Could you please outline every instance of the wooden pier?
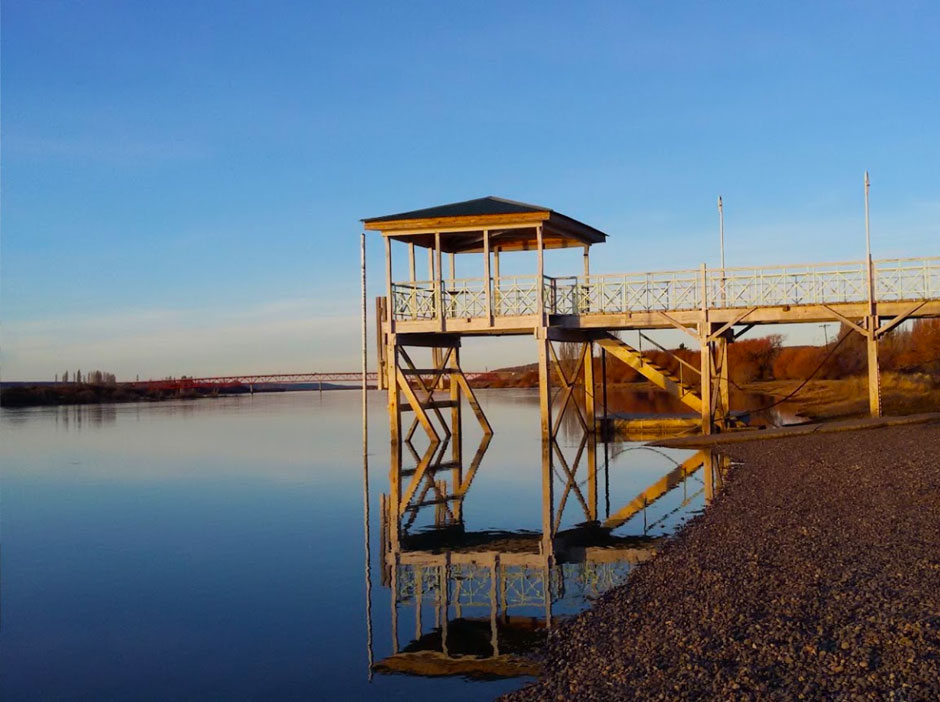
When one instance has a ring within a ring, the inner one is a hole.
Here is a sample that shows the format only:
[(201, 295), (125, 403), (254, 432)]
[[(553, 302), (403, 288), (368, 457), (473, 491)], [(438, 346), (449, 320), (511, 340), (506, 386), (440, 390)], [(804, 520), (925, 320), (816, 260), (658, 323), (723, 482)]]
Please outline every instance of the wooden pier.
[[(469, 406), (485, 437), (494, 432), (460, 366), (461, 339), (472, 336), (526, 335), (533, 337), (539, 372), (542, 448), (543, 534), (542, 552), (551, 556), (562, 510), (569, 499), (579, 502), (588, 521), (597, 521), (596, 433), (595, 391), (606, 386), (606, 377), (594, 378), (594, 353), (621, 360), (700, 415), (704, 434), (734, 429), (739, 422), (730, 414), (728, 345), (756, 326), (805, 322), (841, 322), (867, 340), (870, 414), (882, 414), (877, 344), (884, 335), (907, 319), (940, 316), (940, 258), (893, 259), (798, 265), (683, 270), (613, 274), (591, 273), (590, 250), (607, 239), (603, 232), (548, 208), (489, 197), (365, 220), (365, 230), (380, 232), (384, 239), (386, 295), (377, 300), (378, 382), (387, 391), (392, 447), (389, 501), (390, 543), (399, 543), (398, 528), (416, 504), (436, 506), (442, 520), (460, 523), (460, 505), (479, 462), (463, 473), (462, 407)], [(686, 363), (679, 377), (656, 365), (644, 353), (620, 340), (615, 331), (678, 328), (702, 349), (698, 368)], [(584, 267), (578, 275), (555, 277), (544, 274), (547, 251), (580, 248)], [(563, 417), (570, 407), (581, 437), (573, 454), (564, 452), (558, 440)], [(501, 275), (506, 255), (530, 258), (531, 275)], [(456, 256), (477, 260), (481, 277), (457, 278)], [(411, 440), (420, 427), (430, 444), (422, 456), (414, 450)], [(392, 267), (402, 253), (408, 264), (407, 279), (396, 279)], [(427, 251), (427, 274), (419, 278), (417, 248)], [(415, 468), (405, 469), (402, 463), (403, 446), (414, 452)], [(411, 424), (404, 428), (401, 418), (407, 413)], [(556, 474), (563, 485), (556, 495)], [(449, 276), (443, 273), (446, 253)]]

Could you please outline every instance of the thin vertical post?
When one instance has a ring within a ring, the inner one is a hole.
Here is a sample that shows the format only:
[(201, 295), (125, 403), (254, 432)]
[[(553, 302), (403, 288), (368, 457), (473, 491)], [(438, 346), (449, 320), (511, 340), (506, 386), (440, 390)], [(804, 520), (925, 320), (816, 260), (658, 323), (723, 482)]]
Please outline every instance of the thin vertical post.
[(367, 387), (368, 360), (367, 345), (367, 325), (366, 290), (367, 284), (366, 261), (366, 243), (364, 230), (361, 234), (361, 339), (362, 346), (361, 355), (362, 388), (361, 389), (364, 456), (367, 451), (368, 435), (368, 423), (367, 406), (368, 402)]
[(721, 196), (719, 194), (717, 203), (719, 215), (720, 243), (720, 262), (723, 276), (725, 266), (724, 234), (723, 204)]
[(489, 230), (484, 230), (483, 240), (484, 250), (484, 274), (485, 296), (486, 315), (488, 319), (488, 323), (491, 327), (493, 323), (492, 286), (490, 264), (490, 245)]
[(711, 505), (714, 499), (715, 480), (714, 471), (714, 464), (715, 458), (713, 452), (709, 450), (703, 450), (704, 470), (704, 494), (706, 507)]
[(399, 650), (398, 621), (398, 575), (399, 555), (397, 547), (392, 555), (390, 584), (392, 621), (391, 622), (392, 650), (393, 654), (397, 654)]
[(730, 412), (730, 388), (729, 345), (728, 338), (723, 335), (715, 341), (716, 349), (716, 356), (720, 360), (720, 364), (717, 369), (717, 379), (718, 383), (716, 400), (718, 401), (720, 411), (717, 419), (722, 428), (727, 428), (729, 424)]
[(386, 360), (388, 399), (388, 410), (390, 426), (389, 506), (389, 522), (388, 529), (390, 546), (397, 555), (399, 546), (401, 501), (401, 472), (402, 446), (400, 438), (401, 430), (401, 410), (398, 383), (398, 362), (397, 343), (395, 335), (389, 333)]
[(413, 285), (416, 280), (415, 246), (413, 242), (409, 242), (408, 246), (409, 248), (409, 271), (410, 281)]
[(394, 332), (394, 307), (393, 294), (391, 241), (390, 237), (384, 236), (385, 246), (386, 272), (386, 287), (387, 303), (386, 308), (387, 320), (387, 332), (390, 334)]
[(712, 344), (709, 340), (710, 324), (703, 322), (699, 325), (699, 331), (701, 350), (701, 414), (702, 432), (707, 435), (712, 433), (714, 419), (712, 392), (714, 366), (712, 354)]
[(492, 657), (499, 657), (498, 632), (497, 617), (498, 613), (497, 584), (499, 569), (499, 553), (493, 553), (490, 568), (490, 620)]
[(877, 334), (878, 316), (869, 316), (867, 320), (867, 334), (866, 338), (867, 346), (868, 377), (870, 412), (871, 417), (881, 417), (883, 412), (880, 379), (880, 370), (878, 356), (878, 339)]
[(494, 287), (494, 299), (495, 307), (494, 314), (498, 315), (500, 308), (500, 252), (497, 247), (493, 252), (493, 265)]
[[(450, 399), (454, 402), (451, 411), (451, 425), (452, 459), (454, 463), (452, 474), (453, 491), (456, 495), (461, 488), (463, 479), (462, 442), (462, 421), (461, 390), (457, 377), (460, 371), (459, 348), (454, 346), (451, 350), (449, 363), (450, 367), (449, 380)], [(462, 512), (463, 498), (454, 502), (454, 515), (457, 522), (462, 522)]]
[(448, 578), (448, 573), (450, 565), (450, 552), (445, 551), (443, 561), (440, 570), (441, 617), (441, 632), (442, 652), (445, 656), (449, 656), (447, 640), (448, 630), (449, 605)]
[(588, 462), (587, 469), (588, 473), (587, 480), (589, 516), (590, 521), (597, 520), (598, 516), (597, 503), (598, 492), (597, 488), (596, 433), (596, 415), (593, 358), (593, 343), (588, 340), (583, 370), (585, 399), (585, 413), (587, 422)]
[(543, 553), (547, 557), (553, 552), (554, 509), (552, 459), (551, 410), (550, 361), (549, 341), (546, 328), (540, 327), (537, 331), (540, 411), (542, 458), (542, 537)]
[(578, 314), (589, 312), (590, 308), (590, 247), (585, 244), (583, 252), (583, 269), (584, 281), (582, 291), (582, 300), (573, 311)]
[(726, 303), (726, 286), (725, 263), (724, 232), (723, 203), (722, 198), (719, 194), (718, 201), (720, 240), (720, 255), (721, 277), (721, 303), (723, 307)]
[(441, 258), (441, 243), (440, 232), (435, 232), (435, 266), (434, 264), (436, 274), (434, 280), (436, 295), (436, 311), (441, 331), (444, 331), (443, 300), (443, 279), (441, 267), (442, 263)]
[(543, 230), (542, 225), (537, 225), (536, 231), (537, 235), (537, 253), (538, 257), (537, 268), (537, 311), (539, 318), (539, 325), (543, 327), (546, 325), (544, 301), (544, 289), (543, 291), (544, 271), (543, 240)]
[(364, 554), (365, 566), (365, 599), (367, 634), (367, 647), (368, 675), (370, 681), (372, 676), (373, 654), (371, 602), (371, 558), (368, 447), (368, 401), (367, 384), (368, 364), (367, 341), (367, 324), (368, 320), (366, 304), (366, 243), (364, 230), (361, 234), (361, 322), (362, 350), (361, 354), (362, 376), (361, 400), (362, 404), (363, 481)]
[(883, 411), (881, 394), (880, 373), (878, 358), (878, 340), (877, 331), (879, 320), (875, 295), (875, 283), (873, 262), (871, 250), (869, 203), (870, 180), (868, 170), (864, 175), (866, 250), (869, 307), (867, 319), (867, 354), (870, 413), (872, 417), (881, 417)]

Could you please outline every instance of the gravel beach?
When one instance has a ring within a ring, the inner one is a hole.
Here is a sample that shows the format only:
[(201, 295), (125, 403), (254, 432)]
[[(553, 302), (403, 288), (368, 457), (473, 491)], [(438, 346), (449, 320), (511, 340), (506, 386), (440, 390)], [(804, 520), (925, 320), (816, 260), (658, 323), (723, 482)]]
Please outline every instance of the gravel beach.
[(607, 594), (590, 610), (555, 627), (543, 652), (545, 675), (535, 684), (504, 697), (514, 702), (528, 700), (940, 700), (940, 424), (924, 424), (734, 444), (722, 449), (736, 460), (723, 493), (707, 512), (689, 524), (652, 562), (638, 568), (627, 585)]

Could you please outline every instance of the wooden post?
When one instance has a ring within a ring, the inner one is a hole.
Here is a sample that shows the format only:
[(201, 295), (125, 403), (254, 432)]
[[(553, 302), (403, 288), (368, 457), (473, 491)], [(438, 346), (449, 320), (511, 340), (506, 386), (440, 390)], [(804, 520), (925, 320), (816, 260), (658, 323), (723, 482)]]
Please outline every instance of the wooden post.
[(585, 357), (583, 371), (585, 399), (585, 416), (587, 424), (587, 458), (588, 462), (587, 469), (588, 474), (587, 479), (589, 520), (597, 520), (598, 516), (597, 503), (598, 492), (597, 488), (596, 429), (595, 386), (594, 380), (593, 357), (593, 345), (592, 341), (586, 341), (587, 351)]
[(386, 313), (387, 331), (390, 335), (394, 333), (394, 306), (392, 282), (392, 268), (391, 239), (385, 235), (386, 279), (387, 308)]
[(408, 246), (409, 248), (409, 269), (410, 281), (413, 285), (416, 280), (415, 250), (415, 246), (413, 242), (409, 242)]
[(497, 247), (493, 252), (494, 300), (495, 307), (494, 314), (499, 316), (500, 306), (500, 252)]
[(723, 335), (715, 340), (715, 351), (720, 364), (717, 368), (717, 399), (719, 410), (717, 420), (723, 430), (730, 425), (730, 410), (729, 345), (727, 335)]
[(699, 335), (701, 350), (701, 385), (700, 390), (702, 406), (701, 410), (703, 434), (711, 434), (713, 430), (714, 418), (714, 407), (712, 397), (712, 389), (714, 363), (712, 351), (712, 344), (709, 339), (712, 330), (709, 320), (707, 274), (706, 264), (702, 263), (700, 271), (700, 282), (701, 320), (699, 324)]
[(484, 248), (484, 266), (486, 316), (491, 327), (493, 324), (492, 287), (490, 265), (489, 230), (484, 230), (483, 240)]
[(713, 373), (712, 344), (709, 340), (709, 324), (700, 322), (699, 329), (701, 352), (701, 385), (700, 390), (702, 407), (701, 412), (703, 434), (711, 434), (713, 427), (713, 406), (712, 393)]
[(401, 431), (401, 412), (398, 383), (398, 361), (397, 342), (394, 334), (389, 334), (386, 355), (386, 365), (387, 375), (386, 386), (388, 390), (388, 409), (390, 425), (390, 436), (389, 503), (389, 522), (388, 529), (390, 546), (396, 554), (399, 547), (400, 523), (401, 484), (401, 460), (402, 454)]
[(706, 506), (710, 506), (714, 499), (714, 489), (715, 485), (714, 470), (714, 457), (711, 450), (703, 450), (704, 458), (704, 493)]
[(881, 417), (883, 412), (880, 379), (880, 370), (878, 356), (878, 341), (876, 333), (879, 321), (877, 316), (869, 316), (867, 320), (868, 333), (866, 337), (867, 347), (868, 376), (870, 412), (871, 417)]
[(376, 312), (375, 316), (376, 322), (377, 366), (377, 380), (376, 389), (381, 390), (386, 389), (386, 381), (387, 375), (386, 360), (387, 342), (385, 338), (385, 327), (387, 298), (376, 297)]
[(867, 170), (865, 176), (866, 200), (866, 236), (868, 244), (867, 265), (868, 290), (869, 294), (869, 313), (867, 317), (867, 351), (870, 416), (875, 417), (881, 417), (883, 412), (882, 403), (880, 377), (880, 369), (878, 359), (878, 342), (877, 331), (879, 324), (879, 318), (877, 314), (877, 303), (875, 297), (875, 278), (873, 262), (870, 247), (870, 241), (868, 207), (868, 196), (869, 180)]
[(537, 225), (537, 253), (538, 257), (537, 268), (537, 282), (536, 286), (537, 294), (537, 311), (539, 318), (539, 324), (542, 328), (546, 326), (546, 319), (544, 303), (544, 293), (543, 289), (544, 273), (543, 238), (543, 230), (542, 225)]
[(445, 331), (445, 325), (443, 311), (443, 279), (441, 267), (442, 263), (441, 258), (441, 241), (439, 232), (435, 232), (435, 270), (436, 274), (434, 280), (436, 296), (436, 310), (441, 332)]
[(442, 652), (446, 658), (449, 654), (447, 641), (448, 629), (449, 605), (448, 576), (450, 561), (450, 552), (445, 550), (443, 561), (440, 570), (439, 590), (441, 599), (441, 634)]
[(553, 474), (552, 467), (552, 435), (550, 369), (550, 341), (545, 327), (541, 327), (536, 330), (538, 349), (539, 389), (541, 430), (542, 462), (542, 543), (543, 553), (547, 558), (553, 552), (554, 522)]
[(490, 620), (492, 657), (499, 657), (498, 632), (497, 619), (498, 613), (497, 584), (500, 566), (498, 553), (493, 553), (490, 568)]
[[(450, 399), (455, 403), (451, 410), (451, 425), (452, 459), (455, 465), (452, 471), (452, 491), (456, 494), (460, 490), (463, 479), (462, 466), (462, 432), (461, 389), (457, 379), (460, 367), (459, 358), (459, 348), (451, 348), (449, 364), (451, 371), (449, 375), (449, 383)], [(454, 515), (458, 523), (462, 522), (462, 508), (463, 500), (459, 499), (454, 502)]]

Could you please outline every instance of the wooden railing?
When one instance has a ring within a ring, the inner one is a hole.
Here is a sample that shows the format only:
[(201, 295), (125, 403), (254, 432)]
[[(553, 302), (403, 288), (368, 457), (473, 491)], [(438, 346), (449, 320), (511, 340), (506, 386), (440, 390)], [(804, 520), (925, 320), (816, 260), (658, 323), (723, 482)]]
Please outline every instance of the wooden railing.
[[(636, 312), (696, 310), (704, 306), (713, 309), (812, 305), (866, 302), (868, 298), (868, 267), (865, 261), (761, 267), (706, 268), (656, 272), (543, 278), (541, 289), (546, 313), (557, 315), (618, 314)], [(538, 314), (538, 275), (483, 278), (446, 279), (440, 282), (441, 316), (448, 318), (480, 318), (487, 316), (487, 295), (493, 316), (510, 317)], [(878, 301), (940, 300), (940, 257), (926, 258), (886, 259), (873, 262), (874, 299)], [(438, 281), (423, 281), (412, 283), (393, 283), (392, 288), (395, 320), (423, 320), (437, 317)]]

